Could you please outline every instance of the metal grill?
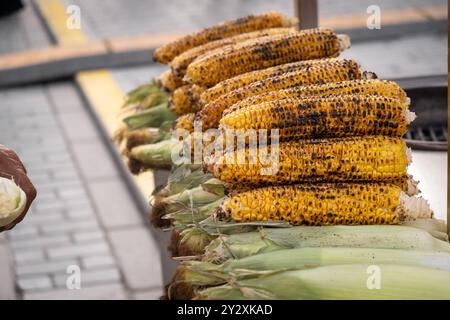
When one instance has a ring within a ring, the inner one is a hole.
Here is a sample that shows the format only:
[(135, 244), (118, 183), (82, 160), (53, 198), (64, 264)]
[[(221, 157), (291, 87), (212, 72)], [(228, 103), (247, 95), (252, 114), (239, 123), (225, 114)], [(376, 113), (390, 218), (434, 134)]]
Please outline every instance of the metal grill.
[(416, 113), (417, 119), (411, 124), (410, 128), (405, 137), (406, 142), (411, 148), (421, 150), (429, 150), (444, 151), (448, 150), (448, 135), (447, 112), (447, 87), (429, 87), (427, 88), (417, 88), (406, 90), (408, 95), (411, 99), (411, 104), (410, 109)]

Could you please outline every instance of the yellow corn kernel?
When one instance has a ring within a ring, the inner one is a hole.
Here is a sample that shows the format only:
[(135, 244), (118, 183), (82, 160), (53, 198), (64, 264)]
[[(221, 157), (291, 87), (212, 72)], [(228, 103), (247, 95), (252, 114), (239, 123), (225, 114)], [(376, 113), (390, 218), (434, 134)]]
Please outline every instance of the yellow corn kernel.
[(288, 88), (301, 85), (321, 84), (331, 82), (337, 82), (351, 80), (361, 79), (362, 75), (358, 64), (353, 60), (339, 60), (328, 64), (321, 64), (286, 73), (254, 82), (230, 92), (209, 103), (203, 107), (199, 114), (204, 130), (211, 128), (217, 127), (220, 119), (224, 110), (243, 99), (270, 91)]
[(269, 36), (248, 40), (234, 45), (230, 45), (217, 49), (206, 55), (201, 56), (190, 64), (187, 69), (186, 74), (183, 80), (192, 83), (208, 87), (212, 86), (226, 79), (248, 72), (286, 63), (302, 60), (316, 59), (337, 56), (345, 48), (349, 46), (348, 41), (348, 37), (338, 37), (335, 32), (329, 29), (309, 29), (286, 34)]
[(170, 62), (177, 56), (189, 49), (213, 41), (247, 32), (270, 28), (285, 27), (289, 27), (294, 26), (298, 23), (296, 18), (289, 17), (277, 12), (268, 12), (256, 15), (251, 15), (234, 20), (229, 20), (184, 36), (176, 40), (162, 46), (155, 50), (153, 57), (155, 61), (166, 64)]
[(290, 98), (299, 99), (311, 97), (317, 97), (333, 95), (351, 94), (362, 95), (372, 95), (390, 97), (396, 98), (409, 104), (409, 98), (407, 98), (405, 91), (396, 83), (392, 81), (373, 79), (369, 80), (354, 80), (304, 86), (297, 86), (285, 89), (270, 91), (241, 100), (232, 106), (224, 110), (222, 117), (223, 116), (248, 106), (262, 103)]
[(169, 69), (161, 74), (159, 80), (160, 83), (162, 87), (168, 91), (172, 92), (173, 91), (177, 88), (181, 86), (182, 86), (183, 82), (181, 78), (177, 76)]
[(195, 114), (193, 113), (189, 113), (182, 115), (176, 119), (174, 125), (173, 130), (182, 129), (189, 131), (191, 134), (194, 130), (194, 126)]
[(227, 45), (236, 44), (240, 42), (248, 40), (271, 35), (291, 33), (294, 30), (291, 28), (270, 28), (241, 34), (210, 42), (204, 44), (190, 49), (175, 57), (170, 63), (171, 68), (177, 75), (181, 77), (185, 75), (186, 69), (191, 62), (202, 55), (208, 53), (213, 50)]
[(218, 210), (218, 217), (242, 222), (251, 221), (258, 221), (277, 220), (286, 221), (294, 225), (335, 225), (340, 224), (353, 225), (397, 224), (402, 221), (419, 217), (423, 218), (432, 216), (432, 212), (425, 200), (421, 198), (410, 197), (404, 194), (399, 187), (389, 184), (367, 183), (363, 184), (355, 183), (326, 183), (324, 184), (310, 184), (266, 187), (235, 194), (226, 199)]
[(390, 97), (369, 95), (339, 95), (332, 96), (305, 98), (301, 99), (289, 98), (281, 100), (275, 100), (254, 105), (250, 104), (235, 111), (226, 114), (220, 121), (221, 126), (237, 129), (278, 129), (280, 140), (326, 137), (337, 137), (370, 135), (403, 136), (406, 132), (414, 114), (408, 110), (404, 100)]
[(288, 184), (302, 182), (378, 181), (392, 181), (407, 176), (407, 168), (409, 161), (409, 150), (402, 139), (382, 136), (368, 136), (328, 139), (316, 139), (282, 142), (273, 146), (246, 147), (236, 152), (220, 153), (204, 158), (204, 168), (216, 177), (226, 183), (255, 186)]
[(214, 86), (205, 90), (201, 95), (200, 104), (205, 105), (228, 93), (248, 85), (254, 82), (281, 75), (290, 72), (306, 68), (313, 65), (324, 64), (329, 64), (338, 61), (338, 58), (324, 58), (322, 59), (318, 59), (299, 61), (294, 62), (254, 71), (238, 75), (220, 82)]
[(200, 107), (202, 106), (200, 102), (200, 99), (201, 95), (205, 90), (205, 88), (197, 85), (192, 85), (190, 89), (189, 94), (193, 102)]
[(174, 90), (169, 100), (169, 109), (176, 114), (181, 115), (198, 111), (199, 107), (192, 98), (190, 93), (191, 85), (184, 85)]

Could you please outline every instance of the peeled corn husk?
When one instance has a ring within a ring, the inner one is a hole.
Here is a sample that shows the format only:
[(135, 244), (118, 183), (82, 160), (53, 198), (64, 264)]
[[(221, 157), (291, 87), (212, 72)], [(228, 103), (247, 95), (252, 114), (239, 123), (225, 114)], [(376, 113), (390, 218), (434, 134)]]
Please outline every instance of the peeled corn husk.
[(368, 284), (370, 275), (367, 264), (351, 264), (349, 265), (337, 265), (314, 268), (304, 270), (282, 271), (265, 274), (253, 278), (234, 281), (232, 285), (227, 285), (209, 288), (199, 291), (196, 297), (198, 299), (337, 299), (341, 300), (352, 299), (450, 299), (450, 272), (435, 269), (412, 266), (385, 264), (378, 265), (381, 280), (379, 289), (370, 289)]
[[(354, 248), (343, 248), (301, 248), (281, 250), (247, 257), (242, 259), (231, 259), (219, 265), (206, 262), (192, 261), (182, 262), (178, 267), (171, 284), (168, 288), (168, 296), (170, 296), (169, 290), (175, 288), (175, 292), (181, 292), (189, 285), (194, 286), (190, 292), (194, 292), (197, 287), (212, 286), (234, 282), (240, 279), (247, 279), (274, 272), (288, 270), (297, 270), (321, 267), (329, 265), (354, 264), (365, 264), (369, 265), (388, 264), (415, 266), (450, 271), (450, 253), (444, 252), (421, 251), (392, 249)], [(182, 288), (178, 287), (182, 281)]]
[(432, 236), (438, 239), (449, 242), (449, 238), (447, 234), (447, 226), (445, 220), (436, 219), (419, 219), (408, 221), (403, 222), (402, 225), (418, 228), (428, 231)]
[(186, 189), (179, 193), (167, 196), (164, 196), (164, 190), (161, 190), (161, 193), (154, 195), (151, 201), (152, 210), (151, 215), (152, 224), (158, 227), (168, 227), (172, 218), (169, 214), (185, 211), (194, 213), (196, 209), (210, 204), (216, 201), (224, 198), (224, 188), (220, 181), (214, 178), (213, 178), (191, 189)]
[(258, 231), (237, 234), (223, 235), (212, 241), (205, 249), (203, 260), (207, 261), (220, 262), (232, 258), (241, 258), (256, 254), (290, 248), (309, 247), (340, 247), (400, 249), (450, 252), (449, 244), (433, 237), (427, 231), (411, 227), (391, 225), (387, 226), (380, 225), (346, 226), (325, 226), (321, 227), (303, 226), (288, 228), (264, 228)]
[(164, 195), (167, 196), (182, 192), (184, 190), (191, 189), (213, 178), (213, 176), (209, 174), (204, 173), (200, 165), (184, 164), (174, 169), (168, 179), (168, 183), (164, 188)]
[(0, 227), (7, 225), (12, 222), (20, 216), (23, 212), (25, 208), (26, 204), (26, 195), (24, 192), (13, 180), (2, 177), (0, 177)]
[(173, 165), (172, 158), (172, 152), (181, 152), (181, 147), (180, 143), (176, 140), (172, 139), (167, 139), (169, 140), (164, 140), (157, 143), (138, 146), (131, 149), (130, 154), (130, 158), (140, 163), (148, 168), (169, 168)]
[(162, 89), (158, 82), (156, 80), (152, 80), (151, 82), (143, 84), (132, 90), (127, 93), (126, 100), (122, 108), (138, 107), (140, 109), (146, 109), (154, 106), (164, 102), (167, 102), (169, 95), (166, 91)]
[(138, 113), (135, 113), (124, 118), (123, 120), (129, 129), (133, 130), (148, 127), (154, 127), (158, 128), (164, 122), (168, 121), (172, 121), (176, 119), (176, 115), (169, 110), (166, 103), (162, 103), (149, 109)]

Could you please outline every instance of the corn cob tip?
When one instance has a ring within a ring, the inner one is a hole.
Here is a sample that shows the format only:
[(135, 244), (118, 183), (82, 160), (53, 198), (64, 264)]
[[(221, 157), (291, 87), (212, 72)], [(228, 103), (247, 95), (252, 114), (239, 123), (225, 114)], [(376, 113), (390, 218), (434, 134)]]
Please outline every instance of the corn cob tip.
[(338, 36), (337, 34), (339, 45), (339, 51), (341, 52), (345, 50), (350, 48), (351, 46), (351, 42), (350, 37), (346, 34), (339, 34)]
[(408, 97), (406, 97), (405, 100), (405, 104), (407, 104), (409, 106), (411, 103), (411, 99)]
[(283, 27), (298, 27), (299, 25), (299, 19), (296, 17), (292, 17), (286, 16), (285, 18), (284, 16)]
[(420, 181), (415, 180), (411, 175), (409, 175), (406, 184), (406, 188), (405, 192), (410, 196), (420, 194), (421, 191), (420, 190), (418, 186), (419, 182)]
[(367, 80), (378, 79), (378, 75), (377, 77), (376, 73), (369, 71), (364, 71), (362, 75), (362, 79)]
[(408, 165), (412, 163), (412, 152), (411, 148), (407, 147), (406, 142), (404, 142), (405, 146), (406, 153), (407, 163)]
[(403, 112), (404, 117), (407, 123), (409, 124), (415, 120), (417, 116), (416, 115), (415, 113), (407, 109), (404, 109)]
[(428, 219), (433, 218), (433, 212), (430, 207), (428, 203), (424, 198), (420, 197), (414, 197), (408, 196), (403, 190), (400, 194), (399, 201), (398, 205), (396, 209), (396, 213), (399, 217), (399, 221), (403, 221), (421, 219)]

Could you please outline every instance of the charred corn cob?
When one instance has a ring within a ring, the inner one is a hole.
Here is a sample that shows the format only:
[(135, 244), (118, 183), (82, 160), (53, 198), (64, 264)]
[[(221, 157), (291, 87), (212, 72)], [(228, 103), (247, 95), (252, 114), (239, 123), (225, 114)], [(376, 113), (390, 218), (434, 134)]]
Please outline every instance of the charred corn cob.
[(174, 126), (174, 130), (183, 129), (188, 131), (192, 133), (194, 129), (194, 124), (195, 114), (193, 113), (188, 113), (178, 117), (175, 121)]
[(226, 94), (257, 81), (259, 81), (281, 75), (290, 72), (295, 71), (309, 67), (313, 65), (326, 64), (330, 64), (339, 60), (338, 58), (326, 58), (322, 59), (318, 59), (299, 61), (280, 65), (268, 68), (245, 73), (225, 80), (206, 90), (201, 94), (200, 101), (202, 105), (209, 103)]
[(234, 44), (251, 39), (272, 35), (281, 34), (285, 34), (293, 32), (293, 28), (272, 28), (270, 29), (266, 29), (245, 33), (206, 43), (188, 50), (177, 56), (169, 63), (173, 71), (180, 77), (184, 76), (186, 69), (191, 62), (202, 55), (208, 53), (212, 50), (228, 45)]
[(406, 102), (409, 103), (409, 98), (407, 98), (405, 91), (396, 83), (392, 81), (373, 79), (368, 80), (355, 80), (304, 86), (297, 86), (290, 88), (266, 92), (242, 100), (230, 107), (224, 110), (223, 116), (250, 105), (254, 105), (266, 102), (291, 98), (297, 99), (311, 97), (317, 97), (331, 95), (353, 94), (362, 95), (372, 95), (390, 97), (394, 97)]
[(348, 37), (338, 37), (331, 29), (310, 29), (281, 35), (275, 35), (249, 40), (236, 44), (217, 49), (208, 54), (198, 58), (188, 66), (184, 80), (185, 81), (208, 87), (212, 86), (224, 80), (240, 74), (273, 66), (295, 61), (337, 56), (341, 51), (349, 46)]
[(294, 225), (377, 224), (396, 224), (405, 220), (413, 220), (419, 218), (430, 218), (433, 214), (424, 198), (410, 197), (403, 193), (399, 187), (388, 184), (367, 183), (363, 184), (347, 183), (339, 184), (305, 185), (295, 185), (260, 188), (234, 195), (225, 200), (218, 212), (219, 216), (232, 219), (236, 221), (254, 221), (277, 220), (287, 221)]
[(207, 129), (217, 127), (220, 119), (224, 110), (243, 99), (269, 91), (287, 88), (295, 86), (325, 83), (361, 79), (362, 75), (358, 64), (352, 60), (341, 60), (328, 64), (322, 64), (286, 73), (259, 81), (254, 82), (246, 86), (242, 87), (220, 97), (214, 101), (209, 103), (203, 107), (199, 113), (199, 117), (202, 121), (203, 129)]
[(285, 16), (277, 12), (267, 12), (257, 15), (251, 15), (234, 20), (226, 21), (182, 37), (174, 41), (160, 47), (155, 51), (153, 57), (155, 61), (166, 64), (173, 60), (177, 56), (186, 51), (194, 47), (202, 45), (209, 42), (247, 32), (270, 28), (285, 27), (295, 26), (297, 23), (297, 19)]
[(177, 88), (183, 85), (183, 83), (182, 78), (179, 77), (174, 74), (171, 70), (167, 70), (160, 75), (159, 81), (162, 87), (168, 91), (173, 91)]
[(224, 182), (228, 183), (257, 186), (271, 184), (282, 184), (309, 181), (307, 182), (372, 181), (391, 181), (408, 175), (406, 171), (410, 160), (409, 150), (402, 139), (382, 136), (368, 136), (366, 137), (353, 137), (333, 139), (317, 139), (283, 142), (270, 146), (244, 147), (234, 151), (219, 152), (212, 156), (204, 158), (204, 168)]
[(278, 129), (280, 140), (322, 137), (336, 137), (374, 135), (402, 136), (406, 133), (409, 123), (415, 118), (414, 113), (408, 110), (405, 102), (398, 99), (383, 96), (339, 95), (338, 96), (318, 97), (299, 99), (285, 99), (276, 101), (264, 102), (260, 104), (250, 105), (225, 115), (220, 121), (221, 126), (237, 129)]
[(197, 85), (192, 85), (190, 89), (189, 94), (193, 102), (200, 106), (200, 107), (202, 106), (201, 101), (201, 96), (204, 91), (205, 93), (205, 88)]
[(176, 114), (181, 115), (198, 111), (199, 107), (197, 103), (192, 99), (191, 92), (191, 85), (184, 85), (174, 90), (169, 100), (169, 109)]

